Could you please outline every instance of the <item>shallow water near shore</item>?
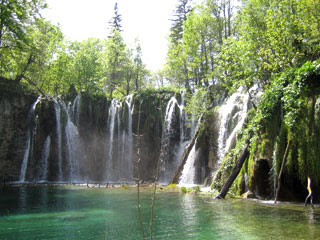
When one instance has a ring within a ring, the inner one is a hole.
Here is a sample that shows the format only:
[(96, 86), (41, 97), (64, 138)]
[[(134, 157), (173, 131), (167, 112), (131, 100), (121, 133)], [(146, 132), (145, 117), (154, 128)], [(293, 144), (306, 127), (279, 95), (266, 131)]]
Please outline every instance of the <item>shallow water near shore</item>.
[[(94, 189), (76, 186), (16, 186), (7, 188), (6, 191), (0, 190), (0, 239), (129, 239), (142, 239), (137, 211), (137, 194), (135, 189), (114, 189), (98, 188)], [(237, 199), (221, 200), (215, 200), (207, 196), (191, 194), (161, 192), (156, 195), (153, 239), (320, 239), (320, 207), (316, 206), (314, 210), (310, 207), (305, 208), (302, 204), (286, 204), (274, 205)], [(147, 238), (149, 238), (149, 225), (151, 201), (151, 191), (141, 191), (141, 203), (143, 219)]]

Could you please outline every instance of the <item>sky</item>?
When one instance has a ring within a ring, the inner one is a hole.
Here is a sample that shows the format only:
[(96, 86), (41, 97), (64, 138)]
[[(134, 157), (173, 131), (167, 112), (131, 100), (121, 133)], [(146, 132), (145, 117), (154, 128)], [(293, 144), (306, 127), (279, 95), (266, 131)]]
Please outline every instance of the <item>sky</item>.
[[(165, 63), (165, 59), (167, 52), (167, 38), (172, 22), (170, 19), (172, 19), (178, 0), (118, 0), (118, 10), (122, 17), (122, 25), (123, 29), (122, 36), (129, 47), (133, 47), (136, 38), (139, 39), (142, 49), (144, 63), (147, 65), (147, 68), (155, 72)], [(49, 20), (54, 24), (60, 24), (61, 29), (67, 39), (80, 41), (93, 37), (104, 39), (109, 35), (109, 21), (113, 18), (115, 0), (47, 0), (49, 7), (42, 14), (45, 18)]]

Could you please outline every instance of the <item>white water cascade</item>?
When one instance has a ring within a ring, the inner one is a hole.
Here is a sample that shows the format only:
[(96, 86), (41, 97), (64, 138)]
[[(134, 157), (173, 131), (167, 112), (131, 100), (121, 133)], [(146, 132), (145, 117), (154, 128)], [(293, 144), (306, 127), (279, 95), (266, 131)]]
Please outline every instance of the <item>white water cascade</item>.
[(189, 154), (183, 169), (181, 176), (179, 180), (179, 186), (193, 186), (195, 181), (195, 176), (196, 170), (194, 164), (195, 164), (196, 154), (196, 146), (197, 140), (195, 140), (195, 142)]
[(77, 126), (79, 126), (79, 121), (80, 109), (81, 95), (77, 95), (77, 97), (75, 98), (73, 103), (71, 107), (72, 107), (71, 111), (72, 109), (73, 123)]
[(161, 143), (160, 158), (160, 166), (159, 179), (161, 183), (168, 183), (172, 174), (171, 175), (171, 171), (175, 169), (174, 167), (170, 167), (169, 161), (172, 161), (172, 157), (170, 153), (170, 148), (172, 144), (170, 142), (170, 137), (173, 133), (174, 129), (172, 127), (176, 106), (178, 106), (178, 103), (175, 97), (171, 97), (171, 98), (167, 104), (166, 110), (165, 119), (163, 130)]
[(25, 182), (25, 178), (28, 164), (28, 160), (32, 157), (33, 147), (33, 143), (34, 135), (36, 131), (36, 120), (37, 116), (35, 114), (35, 110), (37, 105), (40, 101), (40, 97), (38, 97), (38, 98), (32, 105), (29, 111), (27, 118), (26, 145), (24, 156), (22, 163), (20, 175), (19, 182)]
[(69, 112), (64, 103), (62, 103), (62, 105), (67, 117), (67, 122), (65, 128), (66, 143), (67, 149), (67, 165), (69, 170), (68, 175), (68, 180), (73, 180), (71, 181), (79, 180), (80, 166), (79, 161), (80, 163), (80, 158), (79, 149), (80, 151), (79, 135), (78, 130), (74, 123), (71, 120), (70, 112)]
[(107, 167), (106, 171), (107, 175), (107, 181), (114, 181), (113, 156), (114, 135), (115, 122), (115, 119), (118, 111), (121, 106), (117, 99), (113, 99), (110, 105), (109, 110), (109, 115), (108, 119), (109, 127), (109, 148), (108, 152), (107, 163), (106, 167)]
[(218, 142), (218, 159), (217, 163), (215, 167), (215, 171), (218, 169), (225, 154), (230, 148), (235, 138), (237, 133), (242, 127), (244, 123), (247, 114), (248, 108), (249, 94), (244, 92), (243, 87), (240, 87), (237, 91), (230, 96), (220, 107), (219, 110), (220, 122)]
[(56, 127), (57, 143), (58, 161), (58, 181), (61, 182), (62, 180), (62, 158), (61, 141), (61, 125), (60, 121), (61, 117), (61, 109), (59, 104), (57, 100), (54, 99), (54, 104), (56, 119)]
[(172, 97), (168, 103), (166, 108), (165, 121), (165, 133), (166, 133), (170, 134), (173, 130), (172, 127), (172, 123), (174, 115), (175, 107), (179, 105), (175, 97)]
[(48, 168), (49, 166), (48, 161), (50, 154), (50, 150), (51, 140), (50, 136), (47, 136), (46, 140), (45, 140), (42, 152), (41, 161), (42, 169), (40, 179), (40, 181), (47, 181), (48, 179)]
[(184, 144), (186, 136), (185, 135), (185, 123), (187, 119), (187, 116), (184, 109), (185, 107), (185, 92), (182, 92), (181, 95), (181, 104), (179, 105), (180, 115), (180, 145), (183, 145), (182, 147), (184, 150), (185, 145), (186, 144)]
[[(164, 124), (161, 143), (160, 164), (160, 171), (159, 176), (160, 182), (165, 184), (169, 182), (173, 174), (181, 159), (184, 150), (188, 142), (185, 132), (185, 123), (187, 120), (186, 114), (184, 110), (185, 104), (185, 95), (183, 92), (181, 95), (181, 104), (179, 104), (175, 97), (171, 97), (171, 98), (167, 104)], [(179, 116), (179, 141), (175, 140), (177, 133), (177, 113)], [(178, 113), (175, 110), (179, 109)]]
[(132, 107), (133, 94), (130, 95), (128, 95), (125, 102), (127, 106), (128, 110), (128, 124), (126, 134), (123, 134), (124, 138), (123, 139), (122, 146), (126, 149), (123, 149), (122, 154), (123, 152), (122, 158), (122, 162), (121, 167), (124, 171), (124, 176), (131, 178), (126, 180), (131, 182), (133, 180), (131, 179), (133, 172), (133, 155), (132, 157), (133, 151), (133, 142), (132, 123), (133, 105)]
[(275, 141), (273, 153), (272, 158), (272, 169), (271, 167), (273, 182), (273, 192), (274, 196), (276, 196), (277, 182), (277, 178), (278, 176), (277, 171), (278, 173), (277, 164), (277, 154), (279, 150), (279, 144), (278, 144), (280, 140), (279, 141), (279, 137), (277, 137), (276, 141)]

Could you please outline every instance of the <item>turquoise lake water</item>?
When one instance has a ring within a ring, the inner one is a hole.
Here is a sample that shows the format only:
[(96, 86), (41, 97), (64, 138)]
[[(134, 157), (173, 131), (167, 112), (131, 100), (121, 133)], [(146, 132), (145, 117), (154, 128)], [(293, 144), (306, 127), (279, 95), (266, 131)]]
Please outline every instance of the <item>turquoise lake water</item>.
[[(89, 189), (82, 187), (70, 186), (48, 187), (41, 186), (35, 187), (28, 186), (24, 187), (10, 187), (5, 192), (0, 189), (0, 240), (48, 239), (142, 239), (137, 211), (137, 195), (134, 189), (127, 190), (123, 189)], [(157, 193), (156, 197), (154, 222), (153, 239), (267, 239), (320, 239), (320, 206), (316, 205), (314, 210), (310, 207), (305, 208), (302, 204), (286, 204), (274, 205), (243, 200), (215, 200), (206, 196), (190, 194), (168, 193)], [(142, 212), (148, 240), (149, 234), (149, 226), (151, 199), (151, 192), (141, 192), (141, 200)]]

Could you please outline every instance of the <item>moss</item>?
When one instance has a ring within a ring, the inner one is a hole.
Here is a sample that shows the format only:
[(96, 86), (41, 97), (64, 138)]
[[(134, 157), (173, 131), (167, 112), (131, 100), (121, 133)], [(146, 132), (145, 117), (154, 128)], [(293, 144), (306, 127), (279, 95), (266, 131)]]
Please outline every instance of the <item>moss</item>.
[(166, 187), (169, 188), (177, 188), (177, 184), (170, 184)]
[(31, 88), (29, 84), (20, 83), (12, 80), (8, 80), (2, 79), (0, 81), (0, 94), (1, 98), (11, 99), (17, 96), (17, 95), (20, 96), (24, 95), (25, 96), (31, 96), (35, 99), (39, 94), (33, 89)]
[(242, 170), (238, 176), (235, 181), (235, 189), (236, 195), (241, 196), (245, 191), (245, 186), (244, 171)]
[(181, 187), (180, 189), (182, 193), (187, 193), (187, 188), (185, 187)]
[(192, 188), (195, 193), (199, 193), (201, 191), (199, 186), (196, 186)]
[(220, 166), (216, 174), (216, 176), (214, 180), (211, 185), (211, 189), (221, 190), (223, 185), (226, 181), (231, 173), (233, 167), (234, 161), (234, 157), (232, 153), (227, 153), (229, 154), (226, 154), (222, 161)]

